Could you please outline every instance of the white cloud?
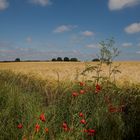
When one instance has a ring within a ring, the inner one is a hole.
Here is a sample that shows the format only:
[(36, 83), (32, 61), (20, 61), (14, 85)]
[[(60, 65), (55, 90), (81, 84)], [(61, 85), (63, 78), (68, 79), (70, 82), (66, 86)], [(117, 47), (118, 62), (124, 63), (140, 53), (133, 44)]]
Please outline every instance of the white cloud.
[(98, 45), (96, 44), (90, 44), (86, 45), (86, 48), (98, 48)]
[(26, 38), (26, 42), (28, 43), (32, 43), (32, 38), (30, 36)]
[(110, 10), (119, 10), (127, 7), (131, 7), (140, 3), (140, 0), (109, 0), (108, 5)]
[(137, 33), (140, 32), (140, 23), (134, 23), (128, 26), (124, 29), (126, 33), (131, 34)]
[(51, 4), (51, 1), (49, 0), (29, 0), (29, 2), (37, 5), (46, 6)]
[(8, 8), (9, 4), (7, 0), (0, 0), (0, 10), (6, 10), (4, 9)]
[(82, 35), (89, 37), (87, 36), (93, 36), (95, 34), (91, 31), (87, 31), (89, 30), (82, 32)]
[(124, 47), (132, 47), (133, 44), (129, 42), (126, 42), (121, 45)]
[(140, 54), (140, 51), (135, 52), (138, 54)]
[(58, 27), (52, 32), (59, 33), (66, 32), (70, 31), (78, 26), (74, 25), (62, 25)]

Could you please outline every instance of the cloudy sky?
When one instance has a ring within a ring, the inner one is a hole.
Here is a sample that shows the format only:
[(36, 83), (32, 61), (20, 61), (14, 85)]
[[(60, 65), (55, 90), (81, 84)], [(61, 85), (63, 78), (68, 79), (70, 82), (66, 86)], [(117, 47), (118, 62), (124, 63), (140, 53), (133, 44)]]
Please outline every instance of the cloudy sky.
[(122, 52), (118, 58), (120, 60), (140, 60), (140, 0), (0, 0), (0, 60), (13, 60), (17, 57), (19, 57), (23, 60), (32, 59), (32, 60), (37, 59), (44, 60), (59, 56), (62, 57), (68, 56), (69, 57), (76, 57), (82, 60), (90, 60), (96, 57), (99, 50), (98, 43), (103, 40), (113, 37), (115, 38), (115, 46)]

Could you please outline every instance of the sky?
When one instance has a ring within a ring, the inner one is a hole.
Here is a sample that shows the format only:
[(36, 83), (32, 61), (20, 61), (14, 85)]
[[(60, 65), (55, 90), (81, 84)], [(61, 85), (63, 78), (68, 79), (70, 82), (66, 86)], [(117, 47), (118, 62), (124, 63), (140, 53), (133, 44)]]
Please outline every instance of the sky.
[(76, 57), (81, 60), (87, 61), (97, 57), (100, 49), (99, 42), (104, 41), (113, 37), (115, 41), (114, 47), (116, 47), (120, 50), (120, 54), (116, 60), (140, 60), (140, 0), (0, 0), (0, 61), (7, 60), (15, 60), (18, 56), (22, 60), (50, 60), (53, 58), (62, 57)]

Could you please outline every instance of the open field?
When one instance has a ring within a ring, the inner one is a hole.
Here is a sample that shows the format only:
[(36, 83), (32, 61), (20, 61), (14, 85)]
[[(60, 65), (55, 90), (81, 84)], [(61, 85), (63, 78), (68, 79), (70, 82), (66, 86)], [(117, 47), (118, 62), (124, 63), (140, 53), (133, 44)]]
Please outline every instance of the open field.
[[(81, 72), (85, 69), (85, 63), (79, 62), (64, 63), (64, 62), (59, 63), (45, 62), (21, 62), (17, 63), (0, 63), (0, 136), (0, 140), (136, 140), (140, 139), (140, 134), (139, 136), (140, 128), (140, 76), (140, 62), (115, 62), (115, 65), (121, 64), (119, 69), (123, 72), (116, 77), (118, 81), (125, 84), (121, 85), (117, 84), (110, 79), (100, 79), (100, 81), (89, 81), (90, 76), (79, 76)], [(107, 74), (108, 70), (104, 64), (102, 76), (103, 75)], [(91, 65), (95, 65), (98, 63), (87, 63)]]
[[(95, 65), (98, 63), (94, 62), (54, 62), (17, 62), (19, 63), (14, 62), (12, 63), (0, 63), (0, 70), (11, 70), (17, 73), (18, 72), (25, 73), (23, 74), (33, 73), (37, 74), (37, 75), (42, 77), (44, 79), (49, 79), (51, 78), (58, 79), (58, 73), (59, 75), (59, 79), (65, 79), (74, 80), (77, 76), (78, 75), (80, 79), (85, 77), (80, 76), (80, 74), (84, 69), (86, 64)], [(120, 63), (119, 70), (122, 72), (118, 74), (117, 73), (116, 80), (120, 82), (128, 81), (131, 83), (140, 83), (140, 61), (127, 61), (122, 62), (124, 61), (120, 62), (114, 62), (114, 65), (119, 65)], [(107, 74), (107, 69), (105, 65), (104, 64), (102, 76), (103, 75)]]

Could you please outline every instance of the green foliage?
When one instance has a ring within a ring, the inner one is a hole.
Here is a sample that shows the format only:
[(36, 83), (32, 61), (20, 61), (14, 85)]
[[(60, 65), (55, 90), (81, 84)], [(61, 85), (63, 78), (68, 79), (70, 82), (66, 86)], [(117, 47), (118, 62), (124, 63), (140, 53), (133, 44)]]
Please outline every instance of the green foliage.
[(15, 61), (16, 62), (20, 62), (20, 58), (16, 58)]
[(97, 57), (99, 57), (101, 62), (106, 63), (108, 65), (113, 62), (113, 61), (119, 54), (120, 53), (117, 48), (114, 47), (115, 42), (113, 38), (111, 39), (107, 39), (106, 41), (102, 41), (99, 43), (101, 48), (100, 51), (99, 56)]
[[(12, 84), (6, 82), (4, 83), (0, 79), (0, 102), (1, 100), (0, 107), (1, 110), (0, 115), (0, 139), (3, 140), (8, 140), (13, 139), (11, 140), (17, 139), (21, 139), (25, 132), (28, 134), (28, 133), (32, 133), (33, 130), (31, 128), (35, 122), (34, 122), (36, 114), (36, 112), (39, 112), (40, 110), (41, 100), (39, 94), (37, 97), (32, 91), (32, 95), (30, 92), (24, 92), (18, 87)], [(18, 130), (17, 126), (18, 126), (19, 123), (22, 123), (24, 127), (23, 128), (22, 130)]]
[(59, 57), (58, 56), (57, 61), (63, 61), (61, 57)]
[(69, 58), (68, 57), (64, 57), (64, 61), (69, 61)]
[(70, 61), (78, 62), (77, 61), (79, 60), (76, 58), (71, 58)]
[(101, 61), (97, 58), (96, 58), (91, 61), (96, 62)]
[[(119, 49), (114, 47), (115, 42), (113, 38), (111, 39), (109, 39), (105, 41), (103, 41), (99, 43), (100, 45), (100, 52), (98, 56), (98, 60), (100, 60), (98, 64), (96, 65), (89, 65), (87, 64), (84, 71), (81, 74), (85, 76), (87, 76), (87, 73), (90, 73), (91, 74), (95, 72), (95, 73), (96, 74), (91, 77), (95, 80), (92, 80), (97, 82), (97, 83), (103, 80), (106, 81), (107, 79), (108, 83), (111, 82), (112, 82), (111, 79), (113, 76), (113, 80), (114, 84), (116, 81), (116, 77), (115, 79), (116, 74), (120, 73), (122, 72), (118, 69), (120, 65), (112, 65), (114, 59), (118, 56), (120, 52), (117, 50)], [(106, 76), (101, 75), (102, 69), (104, 62), (108, 67), (108, 76), (104, 77)]]
[(52, 58), (52, 61), (56, 61), (56, 58)]
[[(0, 139), (4, 140), (5, 139), (9, 140), (13, 139), (20, 139), (24, 137), (24, 136), (30, 140), (32, 136), (35, 139), (61, 139), (87, 139), (88, 135), (82, 131), (90, 128), (96, 130), (96, 135), (90, 138), (98, 140), (102, 139), (105, 140), (121, 140), (130, 137), (130, 139), (137, 138), (139, 133), (139, 111), (140, 105), (139, 107), (140, 99), (139, 101), (140, 90), (139, 86), (122, 87), (118, 87), (114, 85), (110, 85), (110, 87), (104, 83), (102, 83), (102, 90), (98, 93), (95, 92), (95, 83), (86, 82), (84, 86), (80, 86), (79, 83), (72, 83), (68, 82), (59, 84), (59, 90), (57, 83), (47, 84), (44, 89), (39, 86), (39, 83), (46, 83), (46, 81), (38, 80), (38, 84), (33, 85), (29, 82), (34, 81), (33, 77), (28, 77), (28, 82), (24, 76), (25, 75), (15, 75), (9, 71), (4, 74), (4, 71), (0, 73), (0, 101), (1, 99), (0, 106), (1, 111), (0, 116)], [(119, 109), (123, 103), (126, 109), (122, 112), (109, 112), (109, 106), (110, 104)], [(46, 118), (46, 122), (44, 123), (39, 121), (39, 115), (44, 111)], [(62, 127), (62, 123), (66, 121), (70, 129), (70, 132), (65, 132)], [(86, 125), (81, 124), (80, 121), (82, 118), (78, 116), (80, 112), (82, 112), (87, 123)], [(41, 128), (38, 134), (34, 133), (36, 123), (39, 123)], [(24, 124), (22, 129), (18, 129), (17, 126), (20, 123)], [(49, 128), (49, 132), (47, 134), (43, 131), (45, 127)], [(76, 91), (79, 95), (75, 97), (71, 94)], [(86, 92), (84, 94), (80, 94), (80, 90), (84, 90)], [(46, 105), (46, 100), (43, 99), (47, 97), (49, 101)], [(26, 88), (25, 83), (31, 85)], [(109, 101), (109, 104), (106, 100), (107, 97)], [(44, 94), (40, 93), (44, 92)]]

